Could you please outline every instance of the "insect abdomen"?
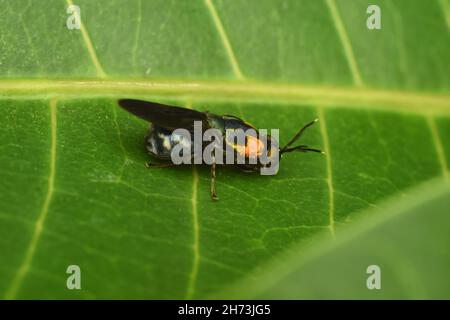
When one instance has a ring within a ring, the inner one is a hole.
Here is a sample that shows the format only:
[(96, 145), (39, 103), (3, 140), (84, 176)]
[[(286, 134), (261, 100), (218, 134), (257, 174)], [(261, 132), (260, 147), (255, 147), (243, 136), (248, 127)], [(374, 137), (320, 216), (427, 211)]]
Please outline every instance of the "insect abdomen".
[(191, 141), (185, 139), (180, 135), (172, 134), (172, 130), (169, 130), (152, 124), (150, 127), (149, 132), (146, 138), (146, 146), (149, 153), (158, 158), (166, 160), (171, 160), (171, 153), (174, 146), (180, 143), (187, 144), (189, 149), (192, 149), (192, 145)]

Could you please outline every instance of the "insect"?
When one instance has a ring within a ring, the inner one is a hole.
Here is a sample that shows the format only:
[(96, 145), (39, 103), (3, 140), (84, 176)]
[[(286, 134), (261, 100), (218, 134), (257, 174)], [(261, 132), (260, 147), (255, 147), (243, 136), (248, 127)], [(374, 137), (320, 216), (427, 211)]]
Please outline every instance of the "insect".
[[(218, 115), (175, 106), (171, 106), (153, 102), (131, 99), (121, 99), (117, 102), (122, 108), (136, 116), (150, 122), (150, 127), (145, 140), (147, 151), (160, 162), (147, 163), (146, 166), (150, 168), (174, 166), (171, 156), (174, 146), (180, 143), (187, 143), (192, 157), (194, 156), (194, 141), (185, 141), (178, 135), (173, 132), (177, 129), (184, 129), (194, 133), (194, 121), (200, 121), (202, 125), (202, 130), (215, 129), (225, 135), (227, 130), (242, 129), (245, 133), (249, 128), (256, 131), (255, 127), (235, 116), (229, 115)], [(284, 147), (279, 148), (277, 143), (269, 134), (263, 140), (261, 136), (245, 136), (244, 144), (224, 138), (223, 148), (230, 147), (240, 156), (246, 160), (244, 164), (232, 164), (247, 172), (256, 171), (267, 165), (258, 161), (252, 164), (247, 161), (251, 158), (259, 158), (262, 150), (266, 150), (269, 157), (277, 151), (279, 161), (283, 154), (295, 151), (302, 152), (313, 152), (324, 153), (320, 150), (303, 145), (292, 146), (302, 135), (306, 129), (315, 123), (317, 119), (304, 125)], [(216, 161), (212, 161), (211, 166), (211, 182), (210, 193), (213, 200), (218, 200), (215, 186), (216, 170)]]

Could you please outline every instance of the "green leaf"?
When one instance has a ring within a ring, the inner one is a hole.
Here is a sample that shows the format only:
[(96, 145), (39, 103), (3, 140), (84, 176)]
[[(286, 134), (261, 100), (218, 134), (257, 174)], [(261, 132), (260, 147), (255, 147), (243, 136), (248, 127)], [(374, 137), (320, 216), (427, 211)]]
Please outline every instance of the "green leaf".
[[(68, 2), (57, 0), (42, 2), (1, 0), (0, 61), (0, 237), (0, 296), (7, 298), (204, 298), (220, 292), (227, 286), (251, 277), (266, 265), (279, 260), (289, 247), (309, 243), (319, 232), (339, 237), (339, 227), (349, 224), (361, 209), (383, 206), (383, 199), (409, 194), (409, 188), (438, 176), (449, 177), (450, 145), (449, 9), (447, 1), (348, 1), (344, 0), (308, 1), (243, 0), (239, 1), (76, 1), (81, 10), (81, 30), (66, 29)], [(324, 149), (327, 155), (291, 154), (283, 158), (278, 175), (271, 177), (243, 173), (233, 168), (219, 168), (217, 179), (218, 202), (211, 202), (209, 192), (209, 169), (184, 167), (150, 170), (143, 166), (149, 159), (142, 141), (149, 125), (116, 107), (117, 98), (134, 97), (188, 106), (221, 114), (235, 114), (261, 128), (279, 128), (282, 145), (306, 122), (319, 117), (319, 123), (305, 134), (302, 143)], [(382, 10), (382, 30), (366, 29), (367, 5), (378, 4)], [(67, 266), (80, 265), (82, 290), (67, 290)]]
[[(226, 292), (225, 297), (253, 298), (300, 299), (448, 299), (450, 295), (448, 289), (450, 285), (448, 274), (450, 267), (450, 256), (448, 252), (450, 219), (447, 208), (450, 204), (450, 186), (448, 182), (437, 180), (411, 190), (409, 196), (399, 199), (392, 199), (386, 203), (385, 208), (381, 213), (379, 209), (369, 209), (355, 223), (340, 230), (338, 239), (334, 240), (329, 237), (318, 237), (310, 245), (293, 247), (289, 252), (258, 275), (243, 281)], [(367, 282), (374, 271), (367, 270), (369, 266), (377, 266), (379, 270), (379, 289), (368, 289)]]

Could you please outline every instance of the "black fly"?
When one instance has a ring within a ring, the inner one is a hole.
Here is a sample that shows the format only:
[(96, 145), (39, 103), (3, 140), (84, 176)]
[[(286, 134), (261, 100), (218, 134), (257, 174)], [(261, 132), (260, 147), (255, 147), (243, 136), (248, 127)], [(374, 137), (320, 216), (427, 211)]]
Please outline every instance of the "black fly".
[[(191, 109), (132, 99), (121, 99), (117, 103), (127, 111), (151, 123), (149, 131), (146, 139), (146, 147), (151, 155), (160, 160), (158, 163), (147, 163), (146, 167), (167, 167), (176, 165), (172, 162), (171, 153), (174, 147), (183, 140), (181, 137), (171, 133), (176, 129), (182, 128), (192, 132), (194, 131), (194, 121), (201, 121), (203, 131), (211, 128), (218, 129), (224, 136), (227, 130), (234, 129), (241, 129), (245, 132), (249, 129), (257, 130), (251, 125), (237, 117), (228, 115), (217, 115), (206, 112), (201, 112)], [(269, 158), (275, 146), (279, 145), (273, 142), (271, 137), (268, 135), (265, 140), (253, 136), (245, 136), (245, 144), (239, 144), (234, 141), (224, 140), (224, 150), (226, 145), (230, 146), (241, 156), (247, 160), (254, 157), (258, 158), (261, 154), (261, 150), (267, 150)], [(315, 123), (317, 119), (309, 123), (299, 130), (297, 134), (291, 139), (287, 145), (276, 150), (281, 158), (282, 154), (295, 151), (304, 152), (323, 152), (319, 150), (304, 145), (294, 146), (291, 145), (298, 140), (306, 129)], [(252, 165), (246, 160), (245, 164), (233, 164), (245, 171), (256, 171), (265, 165), (258, 162)], [(215, 190), (216, 162), (211, 163), (211, 196), (213, 200), (217, 199), (217, 195)], [(194, 157), (194, 148), (191, 149), (191, 156)], [(187, 142), (193, 146), (193, 141)], [(263, 145), (265, 141), (267, 145)]]

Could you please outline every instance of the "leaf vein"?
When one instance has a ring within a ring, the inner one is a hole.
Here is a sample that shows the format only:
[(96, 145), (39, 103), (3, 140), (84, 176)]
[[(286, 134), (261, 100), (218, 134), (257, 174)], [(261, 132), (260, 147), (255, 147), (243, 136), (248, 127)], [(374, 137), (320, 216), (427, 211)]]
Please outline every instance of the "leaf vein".
[(286, 84), (267, 82), (245, 81), (210, 81), (173, 79), (169, 80), (158, 79), (152, 80), (94, 80), (90, 79), (78, 80), (17, 80), (5, 79), (0, 81), (0, 99), (10, 99), (15, 97), (29, 99), (43, 98), (64, 96), (65, 98), (76, 97), (121, 97), (125, 95), (142, 96), (154, 95), (173, 98), (187, 96), (204, 101), (255, 101), (265, 104), (275, 101), (292, 105), (292, 101), (301, 105), (318, 105), (329, 108), (362, 108), (374, 110), (399, 111), (418, 114), (437, 113), (450, 115), (450, 95), (446, 93), (438, 93), (416, 92), (404, 90), (391, 90), (365, 87), (361, 88), (341, 86)]
[(438, 157), (442, 172), (442, 176), (443, 175), (445, 179), (450, 180), (449, 171), (448, 167), (447, 166), (447, 161), (444, 150), (442, 142), (440, 138), (436, 123), (433, 117), (429, 116), (427, 118), (427, 123), (432, 136), (432, 137)]
[(439, 2), (441, 6), (443, 12), (444, 18), (446, 22), (447, 26), (447, 29), (450, 30), (450, 6), (448, 2), (448, 0), (439, 0)]
[(324, 113), (322, 107), (318, 107), (318, 116), (320, 124), (320, 128), (323, 141), (324, 145), (324, 150), (326, 158), (327, 183), (329, 196), (328, 195), (329, 209), (328, 207), (329, 213), (329, 224), (330, 232), (334, 238), (335, 232), (335, 219), (334, 214), (335, 208), (334, 199), (333, 176), (332, 171), (331, 156), (330, 149), (329, 140)]
[[(82, 34), (82, 37), (88, 51), (90, 57), (96, 69), (97, 75), (101, 78), (105, 78), (106, 74), (98, 58), (91, 40), (88, 32), (85, 26), (80, 17), (80, 30)], [(73, 5), (73, 1), (71, 0), (66, 0), (66, 1), (69, 6)]]
[(242, 73), (238, 62), (235, 56), (234, 52), (227, 35), (219, 16), (211, 0), (204, 0), (209, 12), (211, 15), (225, 49), (235, 75), (239, 79), (245, 79)]
[(336, 4), (334, 0), (326, 0), (326, 2), (334, 22), (335, 26), (344, 49), (345, 55), (350, 68), (355, 85), (359, 86), (363, 86), (363, 82), (361, 76), (354, 54), (351, 43), (347, 33), (343, 22)]
[(13, 279), (10, 286), (6, 292), (6, 299), (14, 299), (16, 296), (24, 280), (30, 269), (43, 229), (49, 210), (50, 203), (54, 194), (54, 186), (56, 167), (57, 120), (56, 115), (56, 111), (57, 103), (55, 99), (52, 99), (49, 106), (51, 123), (51, 136), (50, 159), (49, 170), (48, 187), (43, 204), (36, 221), (34, 225), (33, 233), (29, 244), (25, 251), (24, 258)]
[(142, 13), (142, 0), (138, 0), (138, 15), (137, 19), (136, 30), (134, 39), (134, 43), (132, 51), (132, 60), (134, 69), (136, 72), (137, 66), (137, 53), (139, 40), (141, 27)]
[(188, 278), (188, 283), (186, 295), (186, 299), (192, 299), (193, 295), (194, 295), (198, 272), (200, 260), (200, 252), (199, 231), (199, 227), (197, 203), (197, 197), (199, 178), (197, 170), (195, 166), (193, 166), (193, 174), (192, 197), (191, 201), (192, 207), (193, 233), (193, 259), (191, 272)]

